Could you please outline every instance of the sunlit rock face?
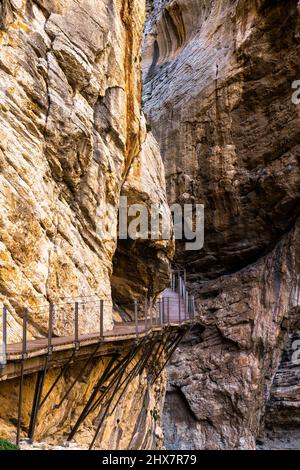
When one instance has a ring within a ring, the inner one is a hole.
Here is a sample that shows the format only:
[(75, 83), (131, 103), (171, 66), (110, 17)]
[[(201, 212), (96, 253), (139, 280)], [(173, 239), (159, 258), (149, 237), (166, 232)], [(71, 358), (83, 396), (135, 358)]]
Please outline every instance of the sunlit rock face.
[[(116, 237), (120, 194), (124, 185), (131, 191), (129, 178), (132, 172), (132, 164), (138, 165), (152, 139), (141, 120), (141, 90), (140, 49), (145, 7), (143, 0), (125, 1), (96, 0), (78, 1), (73, 0), (15, 1), (2, 2), (0, 33), (0, 70), (1, 78), (0, 101), (0, 176), (1, 180), (0, 203), (0, 300), (5, 301), (10, 310), (10, 321), (15, 339), (20, 336), (19, 316), (23, 307), (28, 307), (31, 321), (42, 328), (46, 326), (47, 316), (45, 308), (49, 301), (56, 303), (64, 299), (94, 299), (99, 295), (111, 302), (111, 279), (117, 242)], [(153, 180), (148, 187), (150, 202), (156, 187), (166, 207), (164, 174), (157, 145), (153, 143), (151, 151)], [(163, 246), (152, 244), (152, 278), (156, 277), (155, 263), (166, 278), (168, 273), (172, 242)], [(99, 312), (99, 308), (83, 310), (80, 317), (81, 331), (94, 331)], [(149, 278), (144, 276), (146, 260), (141, 252), (139, 261), (141, 274), (138, 278), (137, 292), (148, 293)], [(55, 332), (61, 334), (67, 331), (65, 319), (58, 316), (54, 325)], [(141, 181), (140, 186), (134, 189), (134, 202), (142, 202), (144, 189)], [(105, 311), (105, 328), (112, 327), (112, 313), (109, 304)], [(155, 295), (164, 287), (152, 279)], [(136, 294), (134, 288), (122, 293), (122, 298)], [(108, 225), (110, 237), (102, 236)], [(125, 255), (130, 263), (130, 252), (126, 251)]]
[[(299, 203), (299, 108), (292, 100), (292, 82), (299, 79), (299, 20), (300, 6), (297, 1), (241, 1), (148, 0), (144, 44), (144, 108), (153, 132), (159, 143), (165, 165), (169, 201), (205, 204), (205, 244), (202, 251), (185, 252), (182, 244), (177, 243), (176, 260), (187, 268), (190, 285), (196, 295), (199, 321), (205, 329), (192, 338), (189, 346), (181, 347), (170, 369), (165, 421), (166, 442), (169, 447), (196, 448), (254, 448), (256, 438), (263, 423), (264, 412), (274, 375), (278, 367), (287, 330), (298, 328), (290, 320), (291, 313), (299, 317), (299, 249), (297, 220)], [(183, 410), (172, 415), (175, 402), (177, 411), (181, 401)]]
[[(172, 240), (163, 242), (143, 240), (123, 245), (117, 243), (118, 212), (121, 193), (133, 203), (145, 203), (148, 208), (159, 200), (166, 220), (171, 218), (167, 204), (164, 171), (158, 146), (145, 123), (141, 108), (141, 46), (145, 9), (144, 0), (2, 0), (0, 7), (0, 299), (8, 308), (8, 341), (13, 342), (21, 340), (23, 308), (29, 311), (28, 340), (47, 334), (49, 302), (56, 304), (53, 329), (55, 335), (74, 334), (74, 301), (80, 301), (79, 320), (80, 333), (99, 332), (99, 296), (105, 299), (104, 329), (112, 328), (112, 301), (125, 302), (159, 294), (169, 280), (169, 266), (174, 247)], [(123, 401), (107, 422), (97, 444), (101, 448), (149, 448), (162, 445), (162, 436), (154, 437), (159, 421), (154, 425), (150, 413), (155, 407), (159, 417), (164, 395), (164, 379), (152, 388), (145, 376), (133, 383)], [(71, 424), (70, 417), (81, 410), (104, 365), (99, 358), (92, 369), (60, 411), (54, 412), (51, 400), (44, 407), (35, 438), (46, 440), (52, 436), (55, 444), (60, 444)], [(1, 382), (0, 435), (11, 439), (15, 437), (17, 381)], [(22, 438), (26, 434), (36, 375), (26, 376), (24, 395), (24, 426), (21, 430)], [(75, 364), (56, 390), (56, 398), (65, 391), (81, 364)], [(93, 430), (92, 423), (88, 423), (79, 439), (82, 446), (90, 444)], [(50, 384), (57, 371), (50, 370), (46, 385)]]
[[(95, 442), (94, 448), (103, 450), (146, 449), (161, 449), (164, 444), (160, 420), (165, 393), (166, 376), (164, 371), (156, 382), (150, 385), (148, 371), (144, 370), (141, 374), (134, 375), (127, 388), (123, 387), (117, 390), (109, 410), (106, 415)], [(87, 361), (79, 360), (69, 368), (64, 373), (49, 397), (39, 411), (34, 437), (35, 441), (33, 448), (39, 443), (42, 447), (49, 449), (53, 446), (60, 446), (62, 450), (72, 429), (83, 410), (100, 378), (105, 371), (111, 358), (107, 357), (95, 358), (85, 367), (83, 372), (65, 399), (63, 398)], [(15, 426), (18, 407), (19, 379), (8, 380), (0, 383), (0, 436), (13, 442), (16, 434)], [(79, 428), (71, 443), (72, 448), (77, 446), (84, 450), (88, 449), (95, 435), (98, 424), (106, 407), (104, 402), (89, 414)], [(27, 438), (34, 395), (36, 375), (25, 375), (23, 394), (21, 439)], [(45, 380), (44, 390), (49, 390), (61, 370), (56, 367), (48, 371)], [(126, 370), (123, 380), (143, 358), (143, 351), (140, 351)], [(157, 363), (157, 368), (162, 367), (165, 358), (162, 356)], [(124, 348), (124, 353), (120, 358), (124, 357), (129, 351)], [(102, 400), (107, 403), (110, 393)]]

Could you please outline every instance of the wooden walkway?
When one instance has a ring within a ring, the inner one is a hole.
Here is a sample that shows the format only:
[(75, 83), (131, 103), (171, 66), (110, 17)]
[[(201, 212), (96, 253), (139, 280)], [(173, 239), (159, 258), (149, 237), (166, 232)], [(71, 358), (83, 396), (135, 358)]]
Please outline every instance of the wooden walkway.
[[(138, 322), (138, 335), (136, 332), (136, 326), (134, 322), (119, 323), (115, 323), (113, 329), (105, 332), (104, 333), (100, 341), (109, 343), (139, 338), (143, 338), (147, 336), (152, 332), (161, 330), (167, 326), (174, 327), (178, 327), (179, 325), (173, 315), (173, 320), (169, 323), (159, 324), (155, 324), (155, 320), (151, 327), (146, 328), (144, 320)], [(47, 353), (48, 345), (48, 341), (45, 337), (27, 342), (26, 354), (27, 358), (43, 355)], [(56, 337), (52, 338), (52, 352), (60, 351), (74, 348), (74, 336), (67, 336), (65, 337)], [(22, 359), (22, 342), (7, 345), (7, 360), (10, 361), (18, 360)], [(81, 347), (84, 347), (99, 343), (99, 333), (92, 333), (88, 334), (79, 335), (78, 339)], [(190, 322), (189, 321), (182, 320), (180, 325), (182, 325)]]
[[(194, 319), (194, 303), (193, 298), (189, 297), (183, 280), (181, 276), (173, 275), (171, 288), (165, 289), (160, 298), (156, 304), (156, 312), (148, 313), (140, 320), (138, 302), (136, 306), (135, 317), (135, 321), (115, 322), (112, 330), (104, 331), (100, 326), (100, 332), (84, 334), (79, 334), (78, 327), (75, 326), (75, 335), (60, 337), (50, 336), (32, 340), (24, 339), (26, 335), (26, 324), (23, 329), (23, 341), (5, 345), (6, 362), (14, 361), (18, 361), (24, 358), (29, 358), (46, 355), (49, 351), (53, 352), (66, 351), (74, 348), (78, 349), (96, 344), (100, 341), (104, 343), (113, 343), (121, 341), (147, 337), (151, 332), (163, 330), (167, 326), (175, 328), (181, 325), (189, 323)], [(2, 336), (7, 337), (7, 332)]]
[[(57, 407), (61, 406), (88, 366), (98, 356), (110, 356), (106, 370), (100, 375), (86, 404), (68, 436), (68, 440), (72, 440), (87, 416), (98, 409), (101, 417), (89, 449), (93, 447), (105, 417), (115, 409), (132, 380), (147, 368), (148, 379), (154, 384), (194, 320), (194, 301), (185, 288), (185, 281), (180, 272), (172, 275), (171, 287), (165, 290), (159, 299), (154, 302), (148, 299), (140, 303), (136, 301), (132, 304), (134, 321), (115, 322), (112, 330), (104, 331), (104, 303), (100, 298), (99, 321), (99, 331), (94, 333), (79, 334), (79, 303), (74, 301), (74, 335), (55, 337), (53, 333), (53, 319), (54, 305), (49, 306), (48, 336), (27, 341), (27, 313), (23, 318), (23, 331), (22, 342), (10, 344), (7, 340), (7, 308), (3, 307), (3, 333), (4, 359), (0, 368), (0, 381), (19, 378), (19, 392), (16, 443), (20, 440), (22, 425), (23, 388), (24, 376), (37, 373), (36, 383), (28, 432), (29, 439), (33, 441), (39, 411), (67, 370), (77, 361), (83, 362), (80, 371), (65, 393)], [(51, 367), (59, 371), (51, 387), (43, 397), (43, 391), (46, 375)], [(67, 311), (63, 310), (64, 315), (67, 316)]]

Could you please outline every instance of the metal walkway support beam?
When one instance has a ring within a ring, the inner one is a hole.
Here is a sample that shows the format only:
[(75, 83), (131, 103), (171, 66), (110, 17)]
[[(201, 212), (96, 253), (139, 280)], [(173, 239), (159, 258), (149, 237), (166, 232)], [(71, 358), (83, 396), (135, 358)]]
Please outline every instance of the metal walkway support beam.
[(53, 317), (54, 307), (52, 303), (50, 303), (49, 306), (48, 332), (48, 349), (46, 357), (45, 365), (43, 371), (39, 371), (37, 376), (36, 387), (32, 407), (28, 437), (31, 443), (34, 438), (34, 434), (41, 402), (42, 394), (46, 376), (48, 369), (50, 359), (52, 352), (52, 347), (53, 325)]
[(29, 429), (28, 433), (28, 437), (32, 443), (32, 441), (34, 436), (35, 427), (38, 413), (43, 386), (44, 380), (44, 371), (40, 371), (37, 373), (37, 377), (35, 390), (32, 407)]
[(155, 382), (159, 377), (166, 366), (170, 360), (173, 354), (177, 348), (179, 344), (182, 340), (183, 338), (186, 334), (189, 329), (187, 329), (180, 333), (174, 341), (169, 345), (168, 350), (167, 357), (163, 365), (159, 370), (159, 371), (155, 376), (152, 382), (153, 385)]
[(137, 351), (141, 349), (141, 344), (143, 343), (140, 343), (133, 348), (122, 360), (119, 364), (115, 367), (116, 373), (109, 384), (105, 390), (97, 399), (91, 408), (89, 412), (94, 412), (97, 407), (109, 393), (113, 386), (115, 384), (123, 370), (126, 370), (127, 366), (137, 352)]
[[(125, 363), (125, 369), (127, 366), (128, 360), (130, 360), (132, 355), (132, 350), (119, 362), (116, 355), (113, 355), (109, 363), (104, 372), (95, 386), (93, 391), (88, 401), (79, 417), (76, 422), (68, 438), (68, 442), (74, 437), (80, 426), (90, 413), (92, 413), (97, 407), (110, 390), (113, 385), (117, 380), (120, 373), (123, 369)], [(103, 393), (97, 398), (98, 393), (104, 384), (111, 376), (113, 376), (112, 381)], [(117, 361), (117, 365), (112, 368), (113, 364)], [(137, 348), (136, 346), (134, 352)]]
[[(112, 358), (119, 349), (115, 347), (115, 342), (122, 347), (122, 360), (115, 359), (116, 364), (111, 360), (103, 374), (98, 380), (83, 410), (70, 434), (71, 440), (82, 422), (101, 405), (100, 421), (118, 405), (130, 382), (147, 368), (149, 383), (157, 379), (184, 335), (188, 324), (192, 325), (195, 314), (195, 298), (188, 293), (186, 286), (186, 275), (184, 270), (174, 270), (171, 275), (171, 289), (167, 288), (160, 296), (127, 303), (131, 312), (134, 304), (134, 313), (128, 322), (116, 322), (111, 330), (104, 332), (104, 300), (99, 298), (95, 301), (98, 321), (95, 332), (79, 332), (79, 309), (89, 303), (74, 301), (74, 329), (69, 336), (53, 336), (54, 304), (49, 304), (49, 325), (48, 334), (36, 341), (34, 338), (27, 342), (27, 328), (28, 314), (27, 309), (23, 315), (23, 332), (22, 343), (8, 344), (6, 322), (7, 309), (3, 307), (3, 357), (7, 356), (7, 364), (3, 366), (9, 370), (6, 376), (1, 366), (0, 379), (4, 381), (6, 377), (20, 377), (19, 390), (17, 432), (16, 440), (19, 444), (21, 429), (24, 374), (37, 372), (37, 380), (33, 400), (28, 433), (30, 439), (33, 439), (39, 411), (69, 367), (76, 360), (81, 361), (75, 371), (76, 376), (68, 382), (58, 403), (54, 408), (59, 408), (69, 395), (75, 385), (84, 374), (88, 375), (93, 367), (93, 359), (101, 354)], [(47, 372), (50, 367), (59, 368), (57, 377), (49, 387), (45, 396), (42, 400), (44, 383)], [(98, 429), (91, 445), (92, 447), (99, 433)], [(34, 361), (34, 369), (30, 368), (35, 357), (40, 357)], [(12, 363), (17, 361), (21, 366), (16, 367)], [(41, 359), (46, 358), (44, 368)], [(74, 358), (77, 350), (79, 358)], [(130, 352), (123, 357), (126, 350)], [(126, 344), (123, 350), (122, 341)], [(84, 347), (84, 352), (78, 349)]]
[(161, 341), (157, 341), (158, 345), (157, 349), (153, 348), (152, 355), (149, 359), (153, 358), (152, 359), (148, 367), (150, 371), (154, 370), (156, 365), (159, 361), (168, 344), (169, 340), (170, 339), (172, 335), (172, 331), (170, 330), (171, 331), (167, 331), (165, 341), (163, 337), (162, 339), (162, 343)]
[(56, 409), (60, 407), (65, 400), (66, 399), (78, 380), (81, 378), (84, 372), (91, 361), (92, 361), (96, 354), (99, 348), (100, 344), (99, 342), (94, 349), (94, 350), (90, 355), (86, 361), (84, 365), (80, 370), (78, 374), (67, 390), (65, 394), (57, 405), (55, 405), (55, 407)]
[[(143, 340), (140, 344), (134, 346), (123, 358), (115, 367), (112, 367), (116, 360), (115, 356), (112, 357), (107, 366), (104, 372), (95, 386), (92, 393), (87, 402), (83, 410), (71, 432), (68, 438), (68, 441), (72, 440), (81, 425), (88, 416), (90, 414), (96, 411), (97, 407), (102, 403), (103, 409), (99, 424), (98, 424), (95, 435), (89, 449), (92, 448), (97, 437), (100, 431), (101, 426), (109, 410), (115, 399), (116, 401), (113, 408), (113, 412), (121, 400), (131, 381), (139, 371), (141, 365), (138, 361), (133, 367), (127, 375), (126, 374), (127, 368), (139, 352), (143, 346), (143, 343), (147, 340)], [(101, 394), (101, 389), (111, 377), (111, 380), (103, 392)], [(103, 401), (107, 396), (108, 398), (105, 403)], [(149, 344), (152, 348), (152, 343)]]
[(81, 424), (84, 420), (88, 414), (89, 408), (90, 410), (92, 403), (93, 405), (94, 400), (98, 393), (100, 388), (107, 379), (111, 370), (112, 367), (116, 359), (117, 358), (113, 355), (108, 364), (100, 378), (94, 387), (93, 391), (84, 408), (82, 412), (76, 422), (67, 440), (70, 442), (75, 435)]
[(27, 327), (28, 313), (26, 308), (23, 314), (22, 324), (23, 322), (22, 329), (22, 353), (21, 366), (19, 386), (18, 409), (17, 429), (16, 440), (16, 444), (19, 445), (20, 439), (20, 435), (22, 415), (23, 394), (24, 372), (24, 365), (26, 357), (27, 351)]
[(5, 365), (6, 363), (7, 342), (7, 310), (6, 306), (3, 305), (2, 310), (2, 349), (0, 361), (0, 365)]
[(107, 403), (105, 406), (105, 408), (104, 412), (96, 429), (96, 431), (93, 439), (89, 447), (90, 451), (93, 447), (101, 428), (101, 427), (108, 412), (111, 404), (114, 398), (116, 390), (117, 390), (124, 374), (127, 366), (127, 364), (122, 370), (115, 385), (115, 386)]
[[(114, 390), (113, 395), (104, 404), (105, 408), (109, 400), (111, 404), (112, 402), (111, 398), (113, 398), (116, 396), (115, 391), (117, 391), (117, 389), (121, 390), (121, 393), (117, 399), (113, 409), (110, 413), (111, 414), (118, 404), (126, 390), (130, 382), (134, 376), (135, 371), (137, 367), (138, 363), (133, 367), (129, 374), (127, 374), (127, 375), (123, 381), (121, 381), (126, 371), (129, 364), (133, 361), (135, 357), (138, 353), (140, 348), (135, 348), (134, 350), (133, 348), (131, 355), (129, 359), (123, 367), (118, 376), (121, 380), (118, 380), (117, 385), (118, 383), (118, 387), (115, 387)], [(106, 391), (105, 393), (101, 398), (103, 399), (104, 396), (108, 394)], [(122, 391), (122, 388), (125, 383), (125, 385)], [(96, 406), (92, 408), (95, 410)], [(110, 411), (108, 407), (107, 412)], [(110, 389), (112, 388), (111, 386)]]
[(75, 355), (76, 351), (74, 350), (66, 363), (63, 367), (55, 380), (47, 392), (45, 396), (41, 402), (40, 407), (41, 408), (44, 404), (59, 381), (65, 373), (67, 369), (71, 363)]

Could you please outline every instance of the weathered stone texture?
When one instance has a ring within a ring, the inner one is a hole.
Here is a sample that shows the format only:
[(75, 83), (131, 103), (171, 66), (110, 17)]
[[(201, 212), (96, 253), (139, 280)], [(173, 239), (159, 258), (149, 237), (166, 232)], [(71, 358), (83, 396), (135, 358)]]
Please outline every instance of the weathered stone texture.
[[(0, 161), (1, 177), (0, 204), (1, 208), (0, 299), (7, 303), (15, 319), (14, 336), (20, 336), (19, 319), (22, 307), (28, 306), (32, 323), (38, 315), (42, 327), (43, 315), (36, 312), (49, 301), (57, 302), (62, 298), (72, 298), (96, 295), (111, 299), (111, 278), (116, 247), (116, 234), (120, 193), (125, 183), (129, 194), (131, 190), (127, 177), (146, 152), (152, 137), (148, 136), (141, 118), (140, 44), (144, 17), (144, 2), (140, 0), (116, 1), (48, 1), (4, 2), (2, 16), (4, 25), (0, 33), (1, 113), (0, 133), (1, 137)], [(156, 187), (162, 201), (166, 201), (164, 175), (157, 146), (152, 146), (152, 152), (156, 153), (150, 170), (154, 176), (147, 190), (150, 202)], [(157, 247), (151, 243), (153, 263), (162, 266), (161, 271), (167, 275), (172, 244)], [(81, 318), (81, 327), (90, 332), (95, 326), (96, 316), (87, 309), (85, 316)], [(134, 190), (135, 202), (142, 202), (144, 196), (143, 181)], [(147, 292), (148, 280), (142, 274), (139, 278), (140, 290)], [(112, 313), (107, 309), (105, 317), (106, 329), (111, 327)], [(108, 225), (113, 239), (102, 236), (101, 230)], [(65, 326), (56, 321), (55, 331), (60, 334)]]
[[(174, 243), (145, 242), (137, 255), (133, 246), (121, 247), (125, 265), (113, 275), (113, 262), (119, 259), (116, 236), (120, 195), (124, 191), (135, 202), (146, 201), (148, 206), (159, 198), (163, 205), (166, 217), (170, 217), (166, 196), (164, 173), (158, 147), (145, 125), (141, 110), (141, 55), (140, 50), (146, 3), (141, 0), (2, 0), (0, 6), (0, 299), (9, 309), (8, 324), (9, 342), (21, 340), (23, 308), (27, 307), (29, 312), (28, 340), (46, 334), (49, 302), (62, 304), (54, 313), (54, 335), (74, 334), (74, 300), (89, 301), (86, 307), (80, 306), (80, 333), (99, 331), (99, 303), (91, 304), (98, 297), (105, 297), (105, 329), (112, 328), (112, 301), (128, 301), (146, 294), (156, 295), (163, 290), (167, 278)], [(153, 439), (148, 434), (150, 423), (148, 413), (141, 408), (149, 393), (159, 409), (163, 392), (147, 391), (146, 380), (143, 385), (134, 384), (118, 412), (123, 423), (123, 434), (113, 426), (115, 416), (111, 417), (102, 440), (102, 446), (153, 446)], [(49, 406), (44, 407), (38, 437), (43, 438), (59, 432), (58, 417), (63, 427), (72, 413), (82, 406), (84, 399), (81, 386), (61, 415), (51, 415)], [(15, 400), (16, 384), (9, 382), (0, 386), (2, 411), (10, 409), (14, 415), (1, 419), (1, 433), (8, 427), (11, 434), (15, 411), (9, 400)], [(26, 412), (28, 416), (35, 376), (26, 378)], [(133, 176), (138, 166), (148, 164), (148, 173)], [(142, 430), (139, 436), (131, 434), (138, 419)], [(138, 264), (128, 277), (128, 264)], [(93, 379), (87, 379), (87, 387), (93, 387)], [(102, 235), (106, 231), (112, 235), (111, 239)], [(147, 249), (151, 255), (151, 268), (148, 260)], [(62, 381), (59, 394), (66, 385)], [(101, 370), (96, 364), (94, 374)], [(159, 274), (163, 279), (157, 282)]]
[[(170, 369), (170, 393), (167, 397), (166, 433), (168, 446), (195, 448), (254, 448), (261, 424), (273, 377), (278, 366), (291, 311), (299, 315), (299, 238), (297, 224), (299, 201), (299, 108), (292, 101), (292, 83), (299, 78), (299, 24), (300, 4), (296, 1), (237, 1), (149, 0), (144, 42), (144, 107), (154, 134), (159, 143), (166, 169), (169, 201), (205, 203), (205, 246), (201, 252), (184, 252), (183, 244), (177, 243), (177, 261), (186, 266), (190, 283), (198, 300), (199, 322), (206, 328), (194, 345), (184, 347)], [(172, 400), (183, 403), (186, 413), (172, 415)]]
[[(133, 378), (113, 413), (114, 405), (124, 389), (124, 385), (116, 393), (108, 414), (104, 421), (95, 444), (96, 449), (154, 449), (163, 447), (163, 436), (160, 424), (160, 416), (164, 399), (166, 378), (164, 372), (154, 385), (149, 385), (147, 370)], [(105, 370), (110, 358), (105, 357), (96, 359), (89, 363), (80, 379), (76, 383), (67, 397), (59, 407), (57, 407), (67, 391), (86, 363), (79, 360), (66, 371), (46, 402), (40, 409), (34, 438), (38, 442), (45, 442), (48, 446), (64, 445), (70, 433), (92, 392), (95, 385)], [(15, 440), (19, 385), (19, 379), (2, 382), (0, 388), (0, 436), (13, 441)], [(104, 411), (105, 407), (99, 406), (87, 418), (80, 427), (72, 443), (86, 450), (94, 437), (99, 420), (98, 415)], [(25, 438), (28, 432), (34, 393), (35, 375), (25, 376), (22, 415), (21, 437)], [(53, 383), (61, 370), (53, 368), (47, 373), (44, 388), (44, 395)], [(125, 371), (127, 375), (131, 372), (137, 361), (141, 361), (142, 357), (139, 353)], [(163, 356), (157, 367), (164, 361)], [(155, 411), (158, 419), (153, 418)], [(124, 348), (124, 354), (129, 352)], [(111, 397), (109, 393), (105, 400)]]

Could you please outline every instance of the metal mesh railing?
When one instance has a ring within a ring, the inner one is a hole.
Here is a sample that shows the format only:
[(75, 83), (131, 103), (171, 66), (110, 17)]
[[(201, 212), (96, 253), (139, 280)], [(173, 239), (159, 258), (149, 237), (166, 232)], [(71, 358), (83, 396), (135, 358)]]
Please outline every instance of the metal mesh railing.
[(5, 363), (7, 345), (22, 343), (22, 353), (26, 356), (28, 341), (47, 340), (48, 351), (52, 350), (54, 338), (63, 337), (74, 343), (75, 348), (79, 348), (81, 337), (99, 336), (99, 340), (116, 334), (115, 329), (121, 325), (125, 326), (130, 324), (132, 330), (133, 325), (136, 336), (149, 331), (153, 328), (162, 328), (168, 325), (177, 325), (194, 320), (194, 298), (188, 294), (181, 272), (172, 275), (170, 295), (165, 294), (157, 299), (146, 299), (142, 301), (133, 301), (123, 306), (117, 306), (129, 312), (128, 321), (116, 322), (113, 330), (109, 331), (112, 324), (113, 311), (114, 307), (113, 302), (108, 298), (100, 298), (96, 296), (79, 297), (75, 299), (65, 298), (56, 303), (49, 303), (33, 308), (26, 308), (19, 314), (13, 313), (4, 305), (0, 308), (0, 362)]

